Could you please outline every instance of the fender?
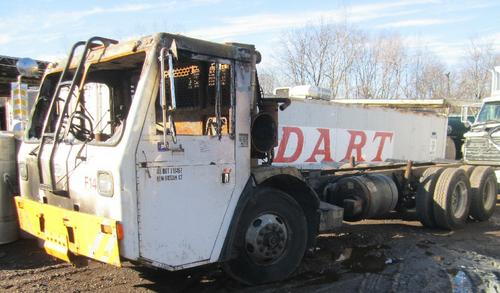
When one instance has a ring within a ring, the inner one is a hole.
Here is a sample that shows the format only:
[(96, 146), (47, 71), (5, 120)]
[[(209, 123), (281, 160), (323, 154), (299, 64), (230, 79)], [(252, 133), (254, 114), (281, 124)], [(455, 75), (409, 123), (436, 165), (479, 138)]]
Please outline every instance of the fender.
[(261, 184), (267, 180), (275, 176), (282, 175), (288, 175), (296, 178), (301, 181), (305, 184), (305, 180), (299, 170), (293, 167), (284, 167), (264, 166), (257, 167), (253, 167), (251, 173), (257, 184)]

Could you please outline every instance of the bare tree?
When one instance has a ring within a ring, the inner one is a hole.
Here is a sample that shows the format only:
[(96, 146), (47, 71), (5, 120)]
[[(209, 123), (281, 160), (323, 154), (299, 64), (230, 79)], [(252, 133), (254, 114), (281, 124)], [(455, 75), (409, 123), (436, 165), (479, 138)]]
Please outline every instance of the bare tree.
[[(492, 44), (487, 42), (472, 41), (469, 50), (464, 54), (463, 65), (457, 69), (451, 70), (432, 53), (428, 50), (411, 50), (398, 34), (379, 34), (374, 37), (363, 31), (347, 24), (332, 24), (321, 22), (316, 25), (311, 25), (290, 31), (284, 35), (281, 45), (281, 53), (278, 61), (289, 86), (308, 84), (331, 89), (332, 97), (389, 99), (398, 98), (425, 99), (444, 98), (467, 98), (480, 99), (489, 94), (490, 80), (489, 70), (495, 65), (500, 65), (500, 54), (494, 52)], [(271, 76), (265, 76), (270, 81), (266, 84), (273, 84)]]
[(375, 39), (367, 40), (364, 45), (363, 49), (354, 64), (353, 75), (353, 80), (355, 81), (356, 93), (358, 97), (367, 98), (389, 99), (400, 97), (404, 71), (406, 64), (406, 49), (403, 44), (401, 38), (397, 35), (382, 35)]
[(371, 46), (376, 46), (378, 67), (379, 69), (376, 89), (377, 87), (377, 98), (388, 99), (399, 98), (403, 71), (406, 64), (406, 49), (399, 35), (393, 34), (391, 35), (381, 36), (379, 40)]
[(450, 84), (452, 80), (452, 73), (448, 71), (445, 65), (439, 61), (435, 55), (428, 51), (424, 50), (419, 50), (408, 58), (404, 84), (402, 90), (403, 94), (406, 98), (417, 99), (442, 99), (450, 97)]
[(332, 27), (330, 29), (330, 37), (333, 39), (328, 50), (327, 69), (325, 74), (327, 81), (328, 88), (330, 89), (333, 97), (341, 96), (348, 98), (351, 94), (352, 88), (349, 81), (355, 60), (360, 57), (365, 37), (364, 33), (345, 24)]
[(267, 68), (259, 69), (258, 77), (259, 79), (259, 83), (265, 95), (271, 95), (273, 92), (274, 88), (275, 88), (279, 85), (278, 76), (275, 69), (271, 68)]
[(358, 55), (362, 46), (363, 34), (359, 31), (347, 25), (324, 24), (323, 22), (314, 26), (310, 25), (301, 29), (289, 31), (282, 40), (282, 53), (280, 57), (280, 63), (284, 65), (284, 74), (296, 84), (310, 84), (329, 88), (334, 96), (341, 94), (345, 95), (350, 89), (350, 84), (346, 82), (351, 71), (354, 60)]
[(482, 99), (490, 93), (490, 83), (491, 81), (490, 72), (498, 58), (498, 54), (495, 54), (492, 43), (483, 41), (482, 40), (472, 39), (464, 61), (464, 65), (459, 73), (459, 94), (463, 98), (478, 99)]
[(359, 56), (354, 63), (353, 73), (352, 75), (354, 83), (355, 91), (355, 96), (358, 98), (376, 98), (376, 89), (377, 63), (378, 53), (376, 48), (366, 43), (362, 48)]
[(311, 47), (317, 45), (313, 43), (313, 33), (314, 27), (306, 27), (304, 28), (290, 31), (286, 33), (282, 40), (283, 51), (279, 58), (281, 63), (284, 65), (284, 73), (286, 77), (292, 80), (294, 84), (305, 84), (309, 83), (316, 84), (321, 78), (322, 73), (316, 71), (315, 67), (310, 67), (315, 64), (314, 60), (309, 52), (310, 51), (317, 51)]

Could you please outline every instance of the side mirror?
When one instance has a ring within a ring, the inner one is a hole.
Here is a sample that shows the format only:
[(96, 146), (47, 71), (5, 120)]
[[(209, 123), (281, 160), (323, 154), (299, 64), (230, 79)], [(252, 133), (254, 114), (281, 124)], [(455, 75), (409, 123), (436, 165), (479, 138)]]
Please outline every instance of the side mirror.
[(20, 75), (27, 77), (38, 77), (38, 73), (39, 69), (38, 63), (34, 60), (30, 58), (21, 58), (16, 62), (16, 66), (18, 71)]
[(471, 125), (470, 121), (468, 119), (468, 106), (462, 106), (461, 111), (461, 121), (466, 127), (470, 127)]

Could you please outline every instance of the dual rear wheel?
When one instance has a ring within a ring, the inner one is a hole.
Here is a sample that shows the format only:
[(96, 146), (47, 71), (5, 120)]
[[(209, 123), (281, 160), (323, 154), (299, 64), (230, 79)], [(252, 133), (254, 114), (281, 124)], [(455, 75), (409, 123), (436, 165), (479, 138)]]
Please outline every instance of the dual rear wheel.
[(493, 213), (496, 205), (497, 193), (497, 180), (493, 168), (485, 166), (480, 166), (475, 168), (470, 177), (470, 181), (472, 189), (472, 198), (470, 210), (470, 213), (473, 218), (479, 221), (485, 221), (489, 219)]
[(496, 204), (497, 186), (494, 170), (490, 167), (484, 166), (475, 167), (469, 166), (465, 166), (458, 168), (447, 168), (433, 167), (426, 170), (421, 178), (416, 197), (416, 206), (418, 217), (423, 225), (430, 228), (440, 228), (450, 230), (462, 228), (465, 224), (469, 216), (478, 221), (484, 221), (489, 219), (493, 212)]

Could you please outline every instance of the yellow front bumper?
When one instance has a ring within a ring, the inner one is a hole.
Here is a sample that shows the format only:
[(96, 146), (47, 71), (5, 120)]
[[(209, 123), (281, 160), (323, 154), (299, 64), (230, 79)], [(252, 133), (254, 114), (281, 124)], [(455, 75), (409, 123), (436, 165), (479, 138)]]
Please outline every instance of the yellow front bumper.
[(119, 254), (118, 238), (122, 236), (121, 226), (114, 220), (101, 217), (80, 212), (72, 211), (27, 199), (17, 196), (15, 199), (18, 216), (21, 229), (39, 238), (44, 240), (44, 247), (47, 253), (58, 258), (72, 263), (75, 258), (72, 256), (85, 256), (99, 261), (117, 266), (121, 266)]

